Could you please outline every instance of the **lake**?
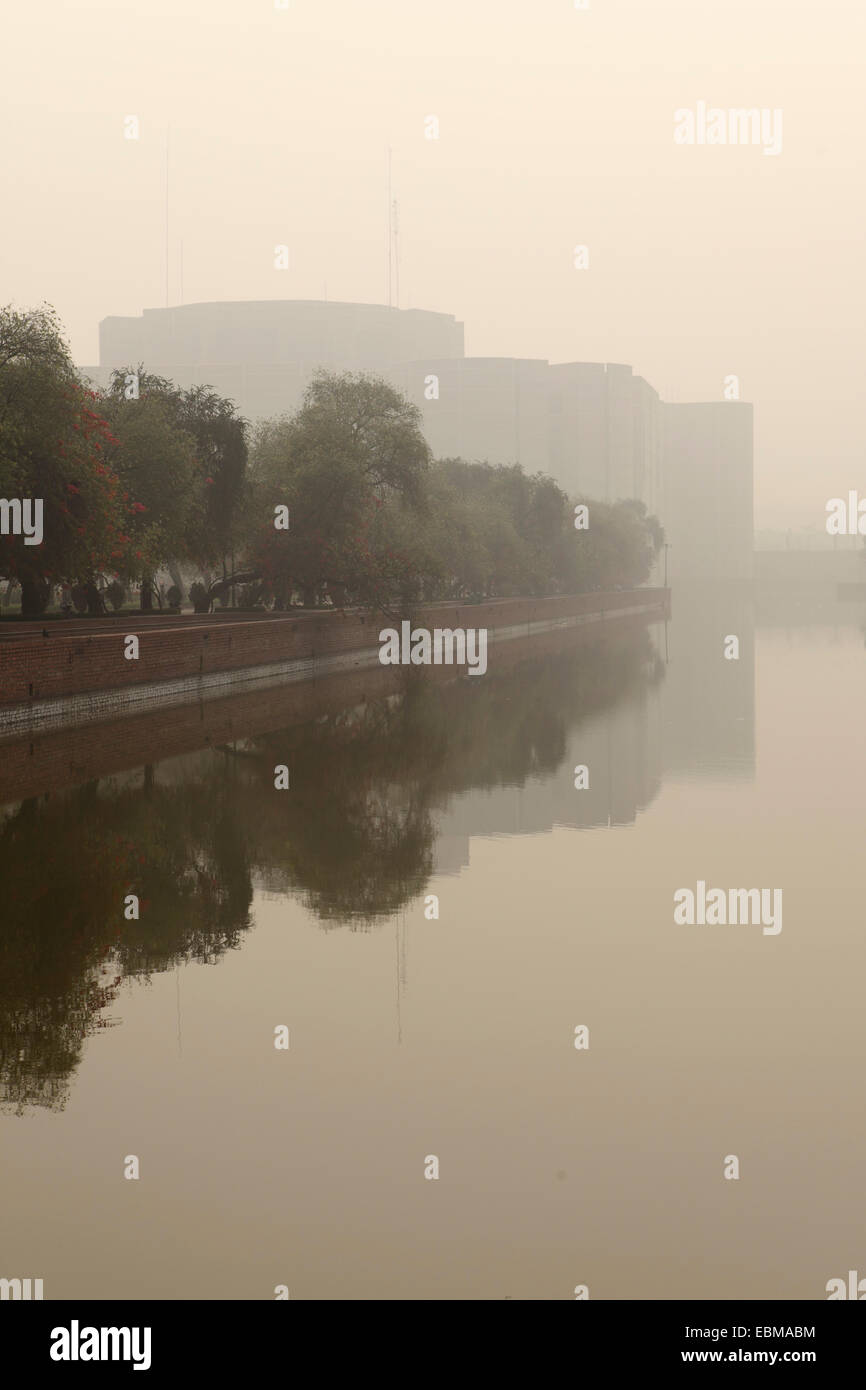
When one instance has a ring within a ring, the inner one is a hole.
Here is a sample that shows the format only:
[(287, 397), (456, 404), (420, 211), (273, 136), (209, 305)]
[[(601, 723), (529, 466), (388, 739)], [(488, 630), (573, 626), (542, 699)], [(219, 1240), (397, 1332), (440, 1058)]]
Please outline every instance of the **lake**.
[[(344, 698), (307, 699), (292, 717), (226, 700), (233, 736), (213, 746), (173, 745), (151, 717), (147, 736), (116, 726), (111, 744), (131, 751), (98, 777), (88, 769), (111, 740), (94, 725), (87, 748), (53, 734), (0, 750), (23, 779), (0, 815), (0, 1143), (3, 1277), (42, 1277), (46, 1299), (273, 1299), (279, 1285), (294, 1299), (573, 1299), (580, 1285), (595, 1299), (824, 1299), (827, 1280), (864, 1266), (863, 1008), (866, 653), (862, 605), (841, 605), (828, 617), (757, 617), (751, 598), (675, 594), (670, 622), (622, 622), (493, 650), (485, 679), (371, 673)], [(783, 928), (675, 923), (674, 893), (695, 886), (782, 891)], [(55, 786), (26, 770), (55, 765)], [(276, 790), (276, 766), (289, 768), (289, 789)], [(739, 637), (739, 659), (723, 655), (729, 634)]]

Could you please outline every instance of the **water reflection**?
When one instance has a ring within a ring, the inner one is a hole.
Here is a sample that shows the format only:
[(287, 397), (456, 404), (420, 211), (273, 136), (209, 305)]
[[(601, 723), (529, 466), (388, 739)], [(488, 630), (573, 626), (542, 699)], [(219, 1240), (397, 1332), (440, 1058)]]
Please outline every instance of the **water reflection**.
[[(419, 678), (404, 689), (382, 667), (100, 725), (0, 743), (0, 860), (7, 906), (0, 938), (0, 1077), (7, 1106), (30, 1119), (0, 1118), (5, 1161), (15, 1192), (2, 1217), (7, 1268), (44, 1275), (50, 1297), (268, 1298), (281, 1281), (296, 1299), (565, 1297), (583, 1280), (598, 1298), (822, 1298), (827, 1279), (854, 1266), (864, 1148), (858, 1072), (864, 1050), (858, 884), (866, 761), (861, 729), (866, 671), (857, 605), (840, 603), (830, 628), (792, 622), (751, 634), (748, 610), (720, 591), (696, 617), (677, 599), (671, 621), (502, 644), (484, 681)], [(682, 929), (672, 922), (672, 892), (702, 877), (722, 885), (775, 885), (785, 890), (784, 932)], [(723, 1155), (744, 1157), (744, 1181), (721, 1194)], [(129, 1151), (142, 1156), (146, 1182), (124, 1184), (120, 1164)], [(123, 920), (123, 895), (133, 888), (146, 904), (141, 922)], [(421, 1167), (427, 1153), (440, 1154), (446, 1181), (427, 1185)], [(273, 1025), (291, 1026), (291, 1053), (274, 1052)], [(290, 765), (291, 791), (274, 792), (273, 767)], [(575, 1024), (591, 1027), (591, 1051), (573, 1049)], [(740, 662), (724, 662), (723, 638), (740, 636)], [(590, 766), (589, 790), (574, 790), (575, 764)], [(440, 919), (424, 917), (425, 893), (440, 895)], [(794, 1220), (809, 1193), (809, 1229)], [(70, 1211), (86, 1240), (68, 1240)]]
[[(753, 781), (755, 773), (755, 601), (750, 589), (734, 585), (713, 587), (694, 585), (676, 597), (675, 620), (669, 624), (664, 702), (664, 765), (666, 774), (682, 778), (721, 777), (728, 781)], [(729, 660), (723, 656), (727, 636), (739, 638), (739, 659)]]
[[(537, 646), (513, 670), (491, 671), (485, 680), (434, 681), (427, 672), (413, 672), (396, 691), (290, 726), (154, 765), (9, 804), (0, 827), (0, 874), (6, 891), (0, 938), (0, 1103), (20, 1114), (29, 1106), (62, 1109), (87, 1036), (112, 1024), (110, 1005), (124, 977), (146, 977), (188, 961), (214, 963), (249, 930), (254, 889), (300, 896), (322, 924), (367, 928), (387, 918), (422, 893), (435, 867), (435, 845), (495, 827), (514, 831), (546, 829), (558, 819), (586, 826), (630, 819), (659, 789), (658, 723), (653, 696), (664, 670), (656, 633), (624, 623), (606, 632), (564, 636), (540, 658)], [(523, 813), (511, 826), (474, 808), (466, 824), (467, 797), (484, 794), (489, 811), (504, 798), (520, 797)], [(591, 765), (590, 790), (574, 792), (573, 759)], [(290, 767), (291, 790), (274, 791), (274, 766)], [(138, 897), (141, 915), (130, 918), (129, 896)]]
[[(63, 1109), (69, 1080), (78, 1063), (85, 1038), (113, 1022), (105, 1013), (125, 975), (145, 976), (191, 959), (211, 963), (237, 944), (250, 923), (251, 875), (229, 779), (216, 767), (186, 784), (161, 786), (151, 767), (135, 781), (90, 783), (64, 793), (29, 799), (7, 810), (0, 831), (0, 867), (6, 891), (0, 935), (0, 1100), (20, 1113), (27, 1104)], [(125, 903), (129, 894), (140, 898), (140, 916), (127, 921)]]

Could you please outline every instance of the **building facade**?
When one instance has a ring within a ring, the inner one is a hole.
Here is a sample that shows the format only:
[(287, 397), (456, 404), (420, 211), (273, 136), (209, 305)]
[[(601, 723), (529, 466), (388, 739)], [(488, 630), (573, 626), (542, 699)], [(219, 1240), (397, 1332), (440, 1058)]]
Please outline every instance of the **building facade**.
[(196, 304), (149, 310), (137, 317), (109, 317), (100, 324), (100, 366), (83, 370), (105, 386), (112, 370), (138, 366), (187, 386), (207, 384), (230, 399), (250, 421), (295, 411), (316, 368), (381, 374), (420, 408), (426, 438), (435, 457), (457, 456), (496, 464), (520, 464), (527, 473), (548, 473), (573, 498), (608, 502), (635, 497), (663, 522), (672, 546), (673, 573), (682, 578), (749, 579), (753, 542), (752, 406), (739, 402), (668, 404), (629, 365), (464, 356), (464, 325), (451, 315), (415, 309), (321, 301), (276, 300)]
[(464, 326), (451, 315), (420, 310), (399, 310), (388, 306), (314, 301), (273, 300), (206, 303), (147, 310), (139, 317), (108, 317), (100, 323), (100, 365), (90, 373), (104, 385), (111, 371), (143, 364), (146, 369), (188, 387), (206, 383), (230, 399), (250, 421), (296, 411), (313, 372), (320, 367), (346, 371), (376, 371), (426, 355), (437, 358), (463, 358)]
[(456, 457), (499, 464), (520, 464), (526, 473), (550, 472), (549, 452), (548, 363), (540, 359), (464, 357), (447, 360), (423, 359), (390, 370), (389, 378), (422, 412), (424, 433), (435, 457)]

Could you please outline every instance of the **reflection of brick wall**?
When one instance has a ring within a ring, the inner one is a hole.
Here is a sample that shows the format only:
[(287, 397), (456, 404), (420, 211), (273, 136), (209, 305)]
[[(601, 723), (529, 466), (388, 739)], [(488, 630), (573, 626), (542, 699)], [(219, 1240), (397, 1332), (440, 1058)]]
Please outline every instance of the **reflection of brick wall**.
[[(63, 636), (60, 624), (50, 624), (47, 636), (0, 641), (0, 705), (18, 705), (54, 698), (198, 676), (377, 647), (380, 630), (392, 624), (380, 615), (324, 613), (315, 617), (288, 617), (254, 621), (183, 623), (176, 626), (143, 624), (139, 629), (128, 619), (111, 632)], [(492, 636), (496, 628), (543, 622), (602, 610), (606, 612), (652, 600), (655, 591), (645, 589), (604, 594), (595, 593), (539, 599), (504, 599), (482, 604), (442, 604), (419, 608), (413, 616), (414, 625), (432, 628), (488, 628)], [(124, 635), (139, 635), (139, 660), (124, 659)]]
[[(210, 700), (148, 709), (132, 716), (28, 733), (0, 743), (0, 806), (49, 792), (55, 793), (110, 775), (141, 769), (146, 764), (214, 748), (308, 722), (402, 690), (407, 677), (404, 668), (375, 665), (260, 689), (256, 688)], [(589, 625), (530, 636), (493, 646), (489, 654), (489, 674), (502, 674), (527, 661), (537, 662), (565, 650), (568, 644), (598, 641), (599, 625)], [(443, 666), (412, 671), (413, 678), (447, 682), (457, 678), (457, 669)], [(621, 618), (616, 628), (644, 628), (647, 619), (646, 615)]]

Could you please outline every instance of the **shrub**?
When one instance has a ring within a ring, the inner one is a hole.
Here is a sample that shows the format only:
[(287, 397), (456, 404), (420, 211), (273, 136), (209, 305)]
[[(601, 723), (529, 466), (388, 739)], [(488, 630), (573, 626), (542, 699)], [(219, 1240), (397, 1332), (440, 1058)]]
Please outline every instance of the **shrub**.
[(200, 581), (195, 581), (191, 586), (189, 592), (189, 597), (193, 604), (194, 612), (198, 614), (208, 612), (210, 607), (210, 602), (206, 586)]
[(115, 580), (105, 588), (105, 597), (112, 609), (116, 612), (122, 607), (126, 599), (126, 590), (123, 584)]

